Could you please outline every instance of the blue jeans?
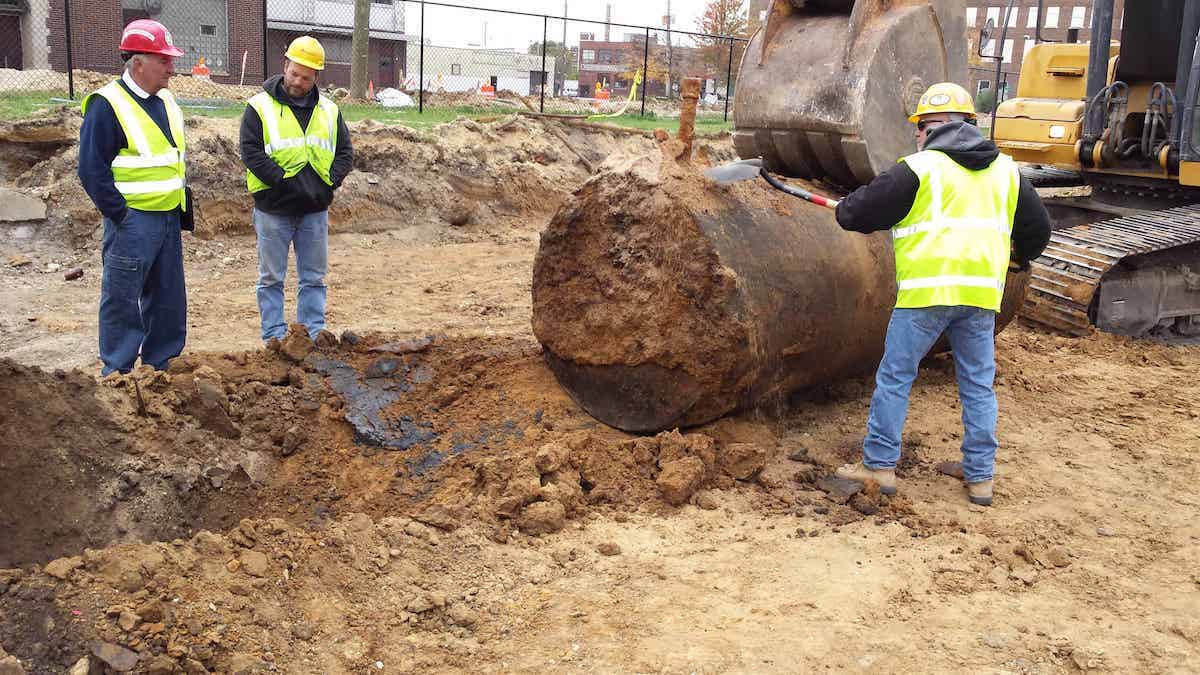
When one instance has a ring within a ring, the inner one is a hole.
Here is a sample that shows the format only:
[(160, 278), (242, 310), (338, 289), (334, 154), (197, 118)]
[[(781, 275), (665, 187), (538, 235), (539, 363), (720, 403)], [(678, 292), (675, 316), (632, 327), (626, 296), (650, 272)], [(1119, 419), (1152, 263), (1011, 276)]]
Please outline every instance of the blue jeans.
[(998, 408), (993, 386), (995, 372), (994, 351), (995, 312), (968, 306), (937, 306), (918, 309), (895, 309), (888, 326), (884, 356), (877, 371), (875, 392), (872, 398), (864, 447), (864, 465), (873, 468), (894, 468), (900, 458), (902, 430), (907, 416), (909, 394), (921, 361), (944, 331), (952, 348), (961, 403), (964, 432), (962, 446), (964, 477), (970, 483), (992, 480), (997, 446), (996, 429)]
[(315, 337), (325, 326), (326, 287), (323, 281), (327, 268), (328, 211), (322, 211), (301, 216), (283, 216), (266, 213), (256, 209), (252, 212), (257, 238), (258, 268), (257, 299), (261, 319), (262, 339), (285, 338), (288, 324), (284, 320), (284, 281), (288, 265), (289, 248), (294, 246), (298, 279), (297, 320), (307, 328), (309, 335)]
[(102, 248), (103, 266), (99, 315), (99, 347), (104, 376), (114, 371), (129, 372), (140, 354), (143, 363), (160, 370), (166, 368), (168, 361), (181, 353), (186, 341), (186, 294), (179, 211), (151, 212), (130, 209), (121, 224), (104, 217)]

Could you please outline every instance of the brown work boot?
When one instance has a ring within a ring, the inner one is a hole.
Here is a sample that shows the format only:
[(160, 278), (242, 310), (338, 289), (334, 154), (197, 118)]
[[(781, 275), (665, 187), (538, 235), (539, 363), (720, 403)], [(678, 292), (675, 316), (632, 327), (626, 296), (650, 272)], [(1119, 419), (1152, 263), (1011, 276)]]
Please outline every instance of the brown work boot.
[(984, 506), (991, 506), (993, 498), (993, 480), (980, 481), (982, 482), (967, 483), (968, 499), (973, 504)]
[(894, 469), (874, 469), (866, 466), (861, 462), (843, 465), (834, 472), (837, 477), (864, 483), (870, 480), (879, 484), (881, 493), (887, 495), (894, 495), (897, 491), (895, 473)]

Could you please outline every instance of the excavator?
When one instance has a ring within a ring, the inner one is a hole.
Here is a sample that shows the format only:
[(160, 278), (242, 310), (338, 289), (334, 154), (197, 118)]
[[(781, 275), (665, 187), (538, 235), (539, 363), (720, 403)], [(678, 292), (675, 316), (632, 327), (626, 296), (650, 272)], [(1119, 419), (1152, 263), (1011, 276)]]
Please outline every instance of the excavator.
[[(1095, 328), (1119, 334), (1185, 341), (1200, 337), (1200, 114), (1200, 56), (1197, 52), (1200, 0), (1141, 0), (1125, 3), (1121, 44), (1112, 43), (1114, 0), (1095, 0), (1089, 44), (1056, 43), (1040, 38), (1044, 0), (1038, 5), (1038, 43), (1025, 55), (1016, 96), (996, 106), (990, 132), (1001, 149), (1026, 165), (1022, 171), (1041, 187), (1090, 187), (1090, 196), (1046, 197), (1056, 228), (1046, 252), (1036, 262), (1021, 317), (1072, 335), (1085, 335)], [(767, 172), (822, 183), (834, 191), (845, 191), (866, 183), (914, 147), (908, 118), (926, 86), (939, 81), (967, 82), (966, 4), (961, 0), (773, 0), (764, 23), (751, 39), (740, 65), (733, 140), (741, 158), (760, 158)], [(981, 47), (996, 36), (990, 25), (978, 41)], [(1011, 24), (1005, 13), (999, 42)], [(1007, 12), (1018, 11), (1011, 0)]]

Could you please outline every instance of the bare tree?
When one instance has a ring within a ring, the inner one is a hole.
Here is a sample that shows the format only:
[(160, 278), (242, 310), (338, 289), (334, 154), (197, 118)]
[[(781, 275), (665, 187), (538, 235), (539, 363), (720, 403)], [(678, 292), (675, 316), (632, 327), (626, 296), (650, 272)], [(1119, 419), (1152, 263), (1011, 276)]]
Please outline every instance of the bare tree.
[[(704, 11), (696, 21), (696, 28), (698, 32), (714, 35), (737, 37), (748, 37), (749, 24), (745, 0), (708, 0)], [(725, 73), (730, 49), (734, 49), (733, 60), (735, 64), (739, 62), (745, 43), (737, 42), (731, 45), (729, 40), (714, 38), (696, 38), (702, 51), (705, 68), (710, 73)]]
[(366, 98), (368, 77), (369, 28), (371, 0), (355, 0), (354, 24), (352, 40), (351, 87), (351, 97), (358, 99)]

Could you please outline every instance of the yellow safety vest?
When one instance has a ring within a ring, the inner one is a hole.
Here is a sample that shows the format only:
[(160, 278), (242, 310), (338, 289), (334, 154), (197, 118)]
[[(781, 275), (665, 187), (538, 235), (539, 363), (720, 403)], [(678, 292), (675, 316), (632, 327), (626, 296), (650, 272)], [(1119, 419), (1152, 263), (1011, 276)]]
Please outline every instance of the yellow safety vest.
[[(264, 91), (250, 98), (248, 103), (258, 114), (262, 122), (264, 147), (271, 159), (283, 169), (285, 179), (295, 176), (307, 165), (311, 165), (325, 183), (332, 186), (330, 172), (337, 144), (338, 122), (338, 109), (336, 104), (324, 96), (320, 96), (309, 122), (307, 130), (302, 130), (290, 107), (280, 103)], [(247, 186), (251, 193), (269, 189), (268, 185), (247, 169)]]
[(1011, 231), (1019, 193), (1020, 177), (1016, 163), (1003, 153), (987, 168), (977, 171), (967, 170), (941, 151), (927, 150), (903, 158), (919, 179), (920, 185), (914, 204), (905, 218), (892, 228), (898, 290), (896, 308), (967, 305), (999, 311), (1011, 252)]
[(80, 108), (85, 115), (92, 97), (99, 95), (109, 102), (126, 137), (126, 147), (122, 148), (111, 164), (116, 189), (122, 194), (128, 207), (142, 211), (168, 211), (178, 208), (187, 210), (185, 192), (186, 176), (184, 126), (182, 112), (171, 93), (164, 88), (156, 94), (164, 103), (174, 144), (167, 137), (158, 125), (126, 89), (116, 80), (85, 97)]

